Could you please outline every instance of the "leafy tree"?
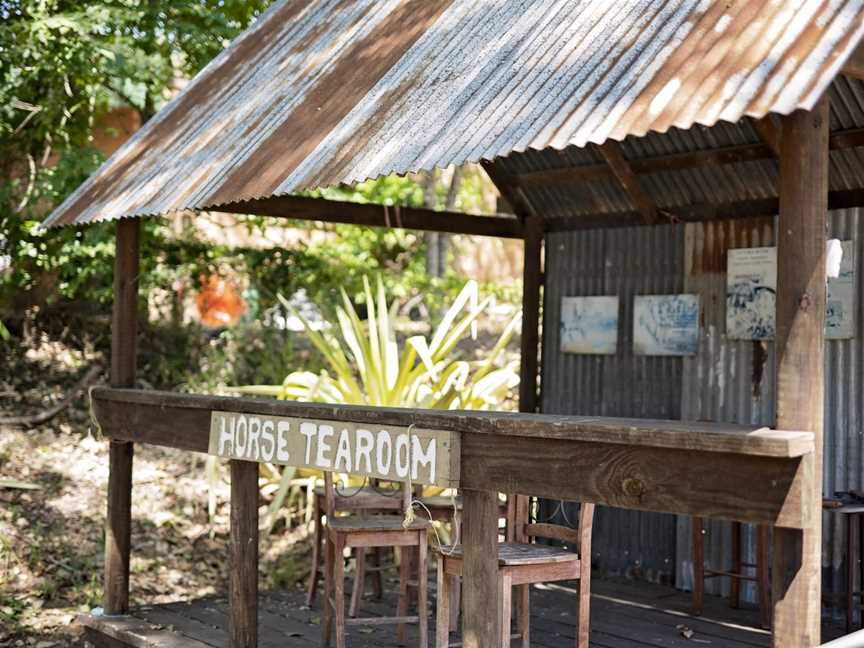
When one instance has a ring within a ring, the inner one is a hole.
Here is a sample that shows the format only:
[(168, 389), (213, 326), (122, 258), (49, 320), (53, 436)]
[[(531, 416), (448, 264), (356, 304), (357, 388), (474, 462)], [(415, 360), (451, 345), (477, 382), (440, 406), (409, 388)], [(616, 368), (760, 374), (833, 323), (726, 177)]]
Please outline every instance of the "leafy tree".
[[(104, 157), (92, 148), (94, 126), (109, 109), (125, 105), (137, 110), (145, 122), (173, 94), (175, 79), (192, 77), (267, 6), (270, 0), (0, 0), (0, 261), (0, 303), (15, 293), (31, 293), (47, 282), (63, 297), (77, 297), (93, 278), (88, 273), (110, 281), (110, 230), (104, 227), (66, 228), (45, 233), (37, 231), (38, 222), (96, 168)], [(148, 223), (151, 233), (158, 226)]]

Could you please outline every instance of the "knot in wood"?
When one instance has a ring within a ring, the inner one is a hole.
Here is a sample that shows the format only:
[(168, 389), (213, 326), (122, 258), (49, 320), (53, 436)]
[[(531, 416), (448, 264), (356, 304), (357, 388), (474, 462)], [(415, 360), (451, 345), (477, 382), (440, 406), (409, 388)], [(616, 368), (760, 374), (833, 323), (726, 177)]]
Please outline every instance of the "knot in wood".
[(805, 292), (799, 300), (799, 306), (800, 310), (805, 312), (808, 311), (810, 306), (812, 302), (811, 296)]
[(622, 482), (622, 488), (625, 495), (640, 500), (646, 491), (646, 486), (642, 479), (632, 477), (627, 477)]

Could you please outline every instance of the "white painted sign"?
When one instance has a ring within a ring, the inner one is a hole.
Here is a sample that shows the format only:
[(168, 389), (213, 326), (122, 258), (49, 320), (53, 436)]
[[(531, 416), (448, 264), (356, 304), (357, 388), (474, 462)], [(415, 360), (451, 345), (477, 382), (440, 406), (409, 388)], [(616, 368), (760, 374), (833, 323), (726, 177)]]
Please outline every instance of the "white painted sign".
[(616, 353), (617, 343), (619, 299), (615, 296), (580, 296), (578, 297), (563, 297), (561, 304), (560, 337), (561, 350), (567, 353), (612, 355)]
[(839, 274), (835, 277), (829, 277), (827, 283), (826, 308), (826, 339), (848, 339), (854, 337), (855, 325), (855, 290), (856, 272), (854, 248), (854, 241), (841, 241), (842, 256), (839, 266)]
[(410, 427), (372, 425), (322, 420), (217, 411), (212, 411), (208, 454), (229, 458), (357, 474), (393, 481), (408, 481), (450, 487), (458, 487), (460, 452), (458, 433)]

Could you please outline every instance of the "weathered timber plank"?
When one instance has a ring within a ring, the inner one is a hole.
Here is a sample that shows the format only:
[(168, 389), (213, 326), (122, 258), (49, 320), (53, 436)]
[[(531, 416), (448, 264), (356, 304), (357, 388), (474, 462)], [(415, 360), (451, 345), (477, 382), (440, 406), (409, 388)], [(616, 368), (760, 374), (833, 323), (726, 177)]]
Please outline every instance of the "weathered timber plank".
[(632, 509), (692, 514), (740, 521), (781, 523), (791, 526), (801, 523), (797, 500), (787, 501), (787, 494), (796, 476), (796, 469), (800, 461), (729, 453), (705, 452), (547, 439), (530, 439), (522, 437), (499, 437), (492, 443), (483, 435), (464, 435), (462, 441), (463, 463), (473, 468), (463, 473), (461, 483), (464, 488), (520, 493), (566, 500), (585, 501)]
[(256, 648), (258, 637), (257, 625), (258, 585), (258, 501), (259, 497), (258, 482), (258, 464), (237, 460), (231, 460), (230, 537), (230, 554), (229, 597), (230, 601), (229, 630), (231, 648)]
[(213, 210), (227, 213), (246, 214), (358, 225), (363, 226), (397, 228), (508, 238), (522, 238), (522, 223), (516, 218), (504, 215), (484, 216), (419, 208), (339, 201), (297, 196), (275, 196), (267, 198), (249, 200), (217, 206)]
[[(114, 616), (110, 617), (85, 614), (80, 616), (76, 619), (85, 629), (85, 638), (98, 646), (103, 646), (107, 648), (116, 648), (120, 645), (135, 648), (211, 648), (208, 644), (182, 635), (164, 628), (157, 627), (143, 620), (129, 616)], [(100, 637), (109, 639), (103, 641)]]
[(202, 452), (208, 449), (211, 410), (289, 416), (382, 425), (414, 425), (424, 428), (456, 431), (474, 435), (518, 436), (575, 441), (787, 458), (802, 456), (812, 451), (812, 435), (806, 432), (778, 431), (763, 427), (715, 423), (495, 412), (438, 411), (314, 404), (260, 399), (178, 394), (167, 392), (98, 388), (93, 390), (94, 412), (104, 433), (111, 438), (161, 445)]
[(824, 325), (826, 294), (825, 256), (827, 227), (829, 103), (825, 95), (812, 111), (798, 111), (782, 118), (780, 173), (780, 207), (777, 234), (777, 333), (776, 338), (777, 370), (777, 425), (793, 425), (814, 432), (814, 452), (802, 459), (795, 486), (802, 504), (802, 523), (795, 529), (775, 528), (772, 578), (774, 647), (816, 646), (821, 643), (822, 432), (824, 411)]
[(205, 643), (216, 648), (229, 648), (228, 636), (224, 629), (208, 624), (167, 607), (159, 606), (148, 606), (136, 609), (135, 614), (150, 623), (161, 626), (181, 634), (186, 637)]
[(496, 612), (500, 603), (498, 588), (498, 562), (497, 558), (499, 506), (497, 492), (463, 490), (464, 506), (463, 531), (463, 542), (465, 557), (463, 568), (462, 593), (463, 616), (462, 623), (463, 647), (468, 648), (491, 648), (499, 646), (499, 620)]
[(536, 412), (538, 401), (538, 371), (540, 339), (539, 335), (540, 321), (540, 295), (542, 280), (542, 252), (544, 240), (542, 221), (537, 215), (526, 218), (523, 259), (522, 329), (520, 341), (520, 367), (519, 412)]
[[(131, 532), (131, 497), (134, 450), (131, 444), (112, 439), (109, 449), (109, 470), (105, 552), (103, 607), (107, 614), (125, 614), (129, 608), (129, 575)], [(135, 383), (137, 348), (137, 312), (140, 236), (140, 219), (120, 219), (116, 225), (115, 258), (114, 268), (110, 382), (113, 387), (133, 387)]]

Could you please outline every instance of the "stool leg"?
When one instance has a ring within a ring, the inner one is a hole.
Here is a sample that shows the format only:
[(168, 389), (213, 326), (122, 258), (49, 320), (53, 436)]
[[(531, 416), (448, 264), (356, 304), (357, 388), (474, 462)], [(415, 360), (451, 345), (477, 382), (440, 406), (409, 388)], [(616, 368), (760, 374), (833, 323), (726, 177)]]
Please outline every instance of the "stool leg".
[(858, 522), (857, 549), (855, 556), (855, 561), (858, 565), (859, 569), (859, 603), (858, 607), (860, 627), (864, 628), (864, 613), (862, 613), (862, 607), (864, 607), (864, 561), (861, 560), (861, 551), (862, 539), (864, 539), (864, 517), (860, 514), (855, 514), (851, 516), (851, 523), (856, 517)]
[(854, 577), (858, 553), (855, 543), (855, 521), (852, 515), (847, 516), (847, 561), (846, 598), (846, 630), (847, 634), (852, 632), (853, 628), (854, 602)]
[(760, 607), (760, 624), (763, 629), (770, 629), (771, 625), (772, 603), (771, 603), (768, 549), (769, 545), (769, 526), (764, 524), (757, 525), (757, 555), (756, 562)]
[(349, 610), (349, 616), (353, 618), (357, 616), (360, 602), (363, 596), (365, 582), (365, 561), (366, 547), (356, 547), (355, 570), (355, 576)]
[(437, 557), (437, 582), (436, 635), (435, 642), (436, 648), (449, 648), (449, 635), (451, 620), (451, 613), (450, 609), (451, 597), (450, 586), (451, 588), (451, 578), (445, 572), (445, 558), (440, 553)]
[(334, 565), (334, 551), (333, 543), (328, 532), (325, 540), (324, 553), (324, 600), (322, 624), (322, 644), (323, 648), (327, 648), (330, 644), (333, 622), (333, 587)]
[(500, 639), (499, 644), (500, 648), (510, 648), (511, 622), (512, 598), (512, 576), (506, 568), (499, 569), (499, 570), (498, 578), (499, 596), (499, 625)]
[(323, 512), (321, 508), (319, 498), (313, 494), (314, 504), (313, 532), (311, 566), (307, 590), (306, 605), (311, 606), (316, 598), (318, 575), (320, 564), (320, 554), (322, 546), (323, 535), (322, 530), (322, 518)]
[[(461, 579), (456, 576), (452, 576), (450, 582), (451, 587), (450, 618), (450, 630), (454, 632), (458, 631), (459, 627), (459, 620), (461, 608)], [(461, 522), (455, 519), (453, 523), (454, 533), (454, 537), (451, 541), (455, 543), (457, 538), (461, 538)]]
[(520, 640), (519, 644), (520, 648), (529, 648), (530, 644), (530, 585), (526, 584), (517, 586), (517, 625), (520, 636)]
[(692, 530), (693, 595), (693, 606), (692, 613), (697, 616), (701, 615), (703, 610), (704, 582), (704, 549), (703, 520), (699, 517), (692, 517)]
[(337, 534), (334, 546), (334, 574), (335, 622), (336, 648), (346, 648), (346, 638), (345, 633), (346, 627), (345, 618), (345, 584), (344, 561), (344, 546), (345, 540), (343, 536)]
[[(408, 582), (410, 573), (408, 557), (410, 553), (410, 547), (402, 546), (399, 550), (399, 593), (397, 607), (397, 616), (407, 616), (408, 606)], [(403, 623), (397, 625), (397, 641), (399, 646), (404, 646), (406, 642), (406, 625)]]
[(427, 563), (428, 541), (427, 530), (419, 531), (418, 570), (417, 611), (418, 618), (419, 648), (428, 648), (428, 567)]
[[(740, 576), (742, 572), (741, 545), (742, 524), (734, 520), (731, 525), (731, 530), (732, 534), (731, 539), (731, 565), (730, 569), (731, 573), (736, 574)], [(731, 577), (729, 604), (731, 608), (736, 609), (740, 607), (740, 589), (741, 579), (738, 577)]]
[(372, 575), (373, 583), (373, 596), (379, 601), (383, 596), (382, 574), (380, 569), (382, 562), (382, 558), (381, 547), (374, 547), (370, 558), (372, 565), (376, 568)]

